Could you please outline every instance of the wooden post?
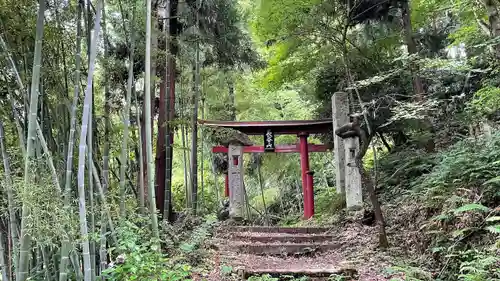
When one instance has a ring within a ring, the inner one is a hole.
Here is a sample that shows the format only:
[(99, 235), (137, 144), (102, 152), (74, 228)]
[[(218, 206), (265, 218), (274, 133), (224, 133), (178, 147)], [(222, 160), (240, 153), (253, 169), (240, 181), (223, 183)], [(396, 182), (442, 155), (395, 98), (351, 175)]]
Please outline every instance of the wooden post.
[[(333, 133), (334, 143), (334, 149), (336, 173), (336, 188), (339, 193), (345, 194), (346, 190), (346, 182), (345, 168), (346, 164), (344, 140), (340, 137)], [(348, 94), (343, 92), (336, 92), (332, 97), (332, 108), (333, 130), (334, 133), (337, 128), (349, 122), (349, 105)]]
[(307, 177), (307, 173), (309, 170), (308, 147), (307, 140), (308, 134), (302, 132), (299, 136), (300, 158), (302, 185), (304, 203), (304, 218), (309, 219), (308, 215), (311, 213), (311, 208), (310, 203), (307, 199), (308, 186)]
[(245, 196), (243, 184), (243, 146), (240, 144), (229, 144), (228, 163), (229, 192), (230, 211), (229, 212), (231, 218), (240, 219), (244, 218), (245, 202)]
[(313, 171), (307, 171), (307, 183), (306, 192), (304, 195), (304, 201), (307, 202), (308, 209), (305, 209), (304, 215), (306, 219), (310, 219), (314, 214), (314, 181), (313, 177), (314, 173)]
[(229, 197), (229, 181), (228, 172), (227, 172), (225, 173), (224, 174), (225, 178), (225, 182), (224, 195), (225, 197)]
[(360, 149), (359, 140), (358, 136), (352, 138), (348, 138), (344, 140), (345, 152), (346, 165), (345, 166), (345, 181), (346, 203), (346, 208), (357, 208), (362, 207), (363, 203), (362, 194), (362, 185), (361, 176), (358, 168), (356, 164), (356, 156)]

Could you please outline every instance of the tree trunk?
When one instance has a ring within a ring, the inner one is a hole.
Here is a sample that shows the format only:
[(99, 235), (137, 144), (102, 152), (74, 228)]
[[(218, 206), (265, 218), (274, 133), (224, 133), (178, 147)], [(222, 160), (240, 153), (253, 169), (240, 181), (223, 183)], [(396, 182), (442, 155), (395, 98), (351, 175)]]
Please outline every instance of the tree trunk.
[(146, 3), (147, 7), (146, 18), (146, 43), (145, 74), (145, 95), (144, 100), (145, 106), (145, 139), (148, 176), (148, 196), (150, 207), (151, 223), (154, 236), (159, 242), (159, 237), (158, 222), (156, 212), (156, 205), (154, 183), (153, 165), (152, 136), (152, 125), (150, 120), (152, 120), (151, 107), (151, 64), (151, 43), (152, 5), (151, 0), (147, 0)]
[(172, 194), (171, 196), (172, 184), (173, 158), (174, 131), (170, 124), (175, 118), (175, 98), (176, 76), (176, 63), (175, 59), (176, 53), (176, 26), (177, 20), (173, 12), (177, 10), (177, 2), (168, 0), (166, 1), (167, 17), (168, 19), (165, 24), (166, 46), (166, 82), (166, 92), (168, 96), (166, 103), (167, 108), (166, 111), (167, 116), (166, 119), (167, 122), (165, 139), (166, 147), (166, 162), (165, 189), (164, 216), (173, 222)]
[[(77, 7), (77, 33), (76, 44), (75, 63), (76, 67), (75, 72), (74, 92), (70, 116), (70, 128), (67, 153), (66, 164), (65, 187), (63, 195), (64, 199), (64, 208), (69, 211), (69, 201), (71, 189), (73, 162), (74, 143), (76, 122), (76, 112), (80, 88), (80, 77), (81, 55), (81, 50), (82, 28), (81, 24), (82, 12), (82, 6), (80, 3)], [(71, 244), (68, 237), (64, 237), (62, 242), (60, 263), (59, 268), (59, 281), (67, 281), (68, 276), (69, 253), (71, 246)]]
[[(413, 39), (413, 33), (411, 21), (411, 13), (409, 5), (409, 0), (404, 0), (406, 1), (402, 1), (402, 18), (404, 34), (408, 52), (410, 54), (417, 54), (417, 48), (414, 40)], [(423, 101), (424, 90), (422, 82), (420, 76), (414, 72), (413, 75), (413, 86), (414, 92), (418, 101)]]
[[(371, 141), (371, 136), (367, 136), (363, 132), (359, 137), (361, 144), (359, 152), (355, 157), (356, 165), (358, 169), (361, 176), (362, 182), (365, 186), (369, 194), (369, 196), (374, 212), (377, 223), (379, 234), (379, 244), (381, 248), (388, 248), (389, 245), (385, 229), (385, 222), (381, 208), (380, 203), (375, 192), (375, 188), (371, 178), (369, 172), (364, 168), (362, 160), (368, 149)], [(360, 128), (359, 131), (363, 131)]]
[[(24, 189), (33, 184), (35, 172), (31, 169), (34, 156), (35, 148), (36, 131), (37, 115), (40, 75), (42, 52), (42, 44), (44, 29), (44, 14), (46, 7), (46, 1), (41, 1), (39, 5), (36, 27), (35, 44), (30, 99), (29, 109), (27, 145), (25, 161), (24, 180)], [(19, 261), (16, 281), (26, 281), (29, 276), (30, 251), (31, 245), (31, 237), (28, 233), (28, 225), (27, 221), (30, 215), (30, 208), (25, 204), (22, 205), (21, 227), (20, 244)]]
[[(489, 22), (490, 36), (493, 38), (500, 36), (500, 24), (499, 5), (498, 1), (494, 0), (484, 0), (485, 7), (487, 12)], [(494, 47), (494, 51), (497, 58), (500, 58), (500, 45), (496, 44)]]
[(199, 100), (198, 102), (199, 92), (199, 51), (197, 45), (197, 57), (194, 70), (195, 70), (195, 77), (194, 81), (195, 85), (195, 89), (193, 99), (193, 108), (191, 124), (192, 128), (192, 133), (191, 156), (191, 185), (192, 205), (191, 207), (194, 213), (196, 213), (197, 207), (198, 178), (197, 180), (198, 158), (197, 159), (198, 154), (197, 152), (198, 144), (198, 129), (197, 124)]
[[(83, 109), (81, 131), (79, 143), (78, 170), (78, 183), (79, 205), (79, 209), (80, 229), (82, 249), (84, 276), (84, 281), (92, 281), (92, 267), (91, 263), (87, 221), (86, 215), (85, 186), (85, 168), (86, 144), (88, 131), (91, 120), (90, 115), (92, 114), (91, 109), (93, 77), (97, 52), (97, 39), (99, 36), (101, 26), (100, 22), (101, 18), (103, 1), (98, 1), (96, 10), (95, 27), (94, 33), (95, 38), (90, 47), (89, 67)], [(91, 165), (87, 168), (92, 169)]]
[[(10, 169), (9, 156), (7, 153), (4, 143), (4, 130), (2, 121), (0, 119), (0, 149), (2, 154), (4, 169), (5, 181), (4, 185), (7, 196), (7, 203), (9, 215), (10, 231), (10, 236), (12, 240), (14, 257), (13, 259), (14, 263), (14, 270), (16, 269), (17, 261), (17, 247), (18, 243), (17, 226), (17, 222), (15, 208), (13, 189), (13, 183), (10, 174)], [(2, 271), (7, 272), (7, 269)]]
[[(159, 112), (157, 126), (158, 129), (156, 150), (155, 167), (155, 178), (156, 206), (160, 214), (163, 215), (164, 213), (165, 191), (165, 185), (166, 159), (165, 136), (167, 130), (166, 125), (166, 88), (166, 73), (163, 73), (162, 78), (160, 85)], [(165, 66), (165, 72), (167, 71)]]
[(125, 175), (128, 165), (128, 140), (130, 121), (129, 115), (130, 111), (131, 98), (132, 94), (132, 89), (134, 82), (134, 55), (135, 43), (134, 32), (135, 10), (135, 4), (132, 13), (132, 18), (130, 24), (130, 35), (131, 39), (128, 76), (126, 100), (123, 117), (124, 129), (121, 155), (120, 176), (120, 214), (122, 219), (126, 218), (125, 202), (126, 198), (125, 189), (125, 184), (126, 180)]
[(138, 102), (137, 93), (136, 91), (135, 96), (136, 114), (138, 129), (137, 127), (138, 137), (138, 146), (137, 148), (139, 156), (137, 160), (139, 164), (139, 170), (137, 178), (138, 182), (139, 194), (138, 202), (139, 200), (139, 210), (141, 214), (145, 214), (145, 194), (144, 169), (145, 171), (144, 164), (144, 154), (143, 143), (144, 143), (143, 139), (144, 137), (142, 127), (141, 113), (139, 111), (140, 107)]

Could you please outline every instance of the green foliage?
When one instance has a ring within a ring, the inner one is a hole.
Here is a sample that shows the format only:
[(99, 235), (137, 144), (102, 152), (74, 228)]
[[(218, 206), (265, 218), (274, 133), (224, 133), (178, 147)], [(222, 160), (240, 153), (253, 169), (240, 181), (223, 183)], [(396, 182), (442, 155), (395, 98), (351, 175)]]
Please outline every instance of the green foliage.
[(432, 278), (432, 274), (428, 272), (421, 268), (407, 265), (405, 266), (395, 266), (385, 269), (385, 275), (387, 276), (391, 276), (398, 275), (401, 273), (405, 274), (404, 275), (404, 279), (394, 278), (390, 280), (399, 280), (424, 281), (429, 281), (433, 280)]
[(296, 277), (284, 275), (282, 275), (278, 277), (272, 277), (271, 275), (267, 274), (268, 275), (256, 276), (252, 276), (247, 280), (250, 281), (277, 281), (281, 280), (296, 281), (307, 281), (311, 279), (307, 277)]
[(458, 143), (451, 148), (440, 155), (440, 163), (422, 180), (417, 180), (413, 183), (416, 189), (426, 193), (429, 197), (433, 197), (439, 200), (436, 196), (440, 196), (460, 188), (473, 189), (478, 189), (482, 195), (482, 201), (487, 202), (492, 202), (498, 195), (498, 183), (489, 181), (500, 173), (500, 155), (499, 151), (500, 145), (500, 135), (496, 134), (490, 140), (486, 139), (480, 140), (465, 140)]
[(474, 93), (474, 96), (469, 105), (467, 109), (470, 115), (475, 119), (488, 119), (495, 113), (499, 112), (500, 108), (500, 88), (491, 86), (488, 86), (481, 89)]
[(493, 251), (486, 251), (470, 250), (462, 253), (463, 262), (461, 262), (458, 276), (458, 280), (469, 281), (496, 281), (500, 280), (500, 270), (498, 265), (500, 262), (500, 257)]
[(147, 223), (147, 218), (139, 218), (137, 224), (130, 221), (124, 221), (124, 224), (117, 228), (119, 240), (116, 250), (120, 254), (116, 259), (114, 265), (105, 271), (104, 276), (107, 280), (125, 280), (129, 281), (136, 280), (160, 280), (165, 281), (190, 280), (191, 268), (187, 263), (180, 262), (176, 259), (171, 259), (158, 248), (158, 243), (152, 239), (151, 231), (147, 228), (140, 226)]
[(454, 213), (457, 214), (470, 211), (478, 211), (485, 212), (489, 211), (489, 208), (480, 204), (472, 203), (474, 204), (468, 204), (458, 208), (454, 210)]

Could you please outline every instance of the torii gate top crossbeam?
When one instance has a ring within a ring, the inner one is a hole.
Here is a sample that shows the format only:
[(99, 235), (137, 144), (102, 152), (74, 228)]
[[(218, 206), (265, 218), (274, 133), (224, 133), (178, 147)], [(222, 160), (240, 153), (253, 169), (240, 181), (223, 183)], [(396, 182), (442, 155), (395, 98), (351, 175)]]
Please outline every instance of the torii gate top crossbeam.
[(274, 134), (293, 134), (306, 133), (310, 134), (325, 133), (332, 130), (332, 119), (326, 119), (324, 120), (296, 120), (274, 121), (222, 121), (198, 120), (198, 123), (207, 126), (228, 128), (236, 130), (248, 135), (260, 135), (265, 134), (267, 130), (271, 129)]

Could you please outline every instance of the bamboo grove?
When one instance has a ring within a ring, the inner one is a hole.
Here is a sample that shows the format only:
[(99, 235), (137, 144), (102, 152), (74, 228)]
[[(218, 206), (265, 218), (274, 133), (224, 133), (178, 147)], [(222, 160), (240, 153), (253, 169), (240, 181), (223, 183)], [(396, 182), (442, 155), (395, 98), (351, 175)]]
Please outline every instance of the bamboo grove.
[[(247, 63), (244, 59), (252, 52), (239, 47), (249, 39), (240, 31), (235, 3), (228, 0), (205, 1), (149, 0), (145, 2), (124, 0), (66, 1), (53, 0), (33, 2), (23, 0), (12, 4), (12, 12), (2, 9), (0, 28), (1, 58), (0, 142), (3, 160), (2, 183), (6, 209), (0, 223), (0, 265), (4, 280), (86, 280), (104, 280), (106, 267), (119, 255), (117, 229), (133, 218), (150, 218), (142, 221), (143, 227), (150, 229), (157, 250), (161, 251), (159, 228), (175, 219), (174, 205), (185, 207), (194, 214), (203, 203), (198, 197), (198, 135), (197, 122), (200, 103), (204, 106), (202, 91), (202, 67), (229, 71), (235, 66)], [(174, 149), (174, 136), (182, 138), (185, 198), (174, 198), (172, 192), (172, 177)], [(228, 38), (219, 38), (214, 34), (223, 28), (234, 33)]]

